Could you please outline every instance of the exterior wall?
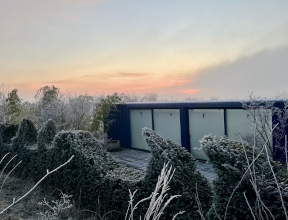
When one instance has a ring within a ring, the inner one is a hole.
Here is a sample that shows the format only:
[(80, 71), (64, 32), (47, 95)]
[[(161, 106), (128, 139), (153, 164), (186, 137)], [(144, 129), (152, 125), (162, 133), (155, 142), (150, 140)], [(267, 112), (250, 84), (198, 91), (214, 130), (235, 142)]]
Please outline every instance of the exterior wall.
[[(212, 133), (216, 135), (227, 135), (232, 138), (237, 138), (236, 130), (241, 131), (239, 132), (246, 130), (247, 126), (243, 117), (244, 111), (242, 108), (242, 103), (237, 101), (229, 101), (225, 102), (217, 101), (210, 101), (206, 102), (187, 102), (163, 103), (159, 102), (149, 103), (136, 103), (118, 104), (118, 111), (114, 115), (115, 122), (112, 125), (108, 134), (110, 138), (120, 140), (121, 147), (128, 148), (132, 148), (135, 141), (133, 140), (135, 131), (131, 131), (134, 124), (131, 120), (134, 110), (147, 110), (151, 112), (151, 117), (143, 125), (150, 127), (160, 133), (165, 138), (169, 137), (176, 142), (181, 142), (182, 146), (190, 152), (193, 152), (195, 146), (191, 146), (191, 144), (196, 145), (195, 143), (199, 143), (199, 139), (202, 134)], [(222, 118), (223, 122), (221, 126), (218, 125), (220, 132), (216, 131), (217, 126), (210, 131), (208, 131), (208, 122), (204, 127), (203, 121), (199, 122), (202, 133), (200, 131), (196, 139), (192, 140), (191, 139), (197, 130), (197, 125), (193, 128), (191, 128), (191, 115), (189, 114), (193, 110), (221, 110)], [(283, 102), (277, 101), (274, 105), (281, 108), (284, 106)], [(170, 128), (173, 126), (175, 133), (170, 133)], [(168, 117), (171, 113), (178, 117)], [(281, 153), (275, 156), (277, 158), (281, 158)], [(274, 116), (271, 121), (271, 123), (276, 120)], [(144, 147), (137, 147), (140, 149), (144, 149)], [(166, 126), (162, 125), (166, 121)], [(207, 133), (205, 130), (205, 126), (207, 127)], [(140, 140), (139, 132), (138, 130), (138, 137)], [(205, 159), (200, 156), (199, 159)], [(141, 128), (135, 128), (139, 130)]]

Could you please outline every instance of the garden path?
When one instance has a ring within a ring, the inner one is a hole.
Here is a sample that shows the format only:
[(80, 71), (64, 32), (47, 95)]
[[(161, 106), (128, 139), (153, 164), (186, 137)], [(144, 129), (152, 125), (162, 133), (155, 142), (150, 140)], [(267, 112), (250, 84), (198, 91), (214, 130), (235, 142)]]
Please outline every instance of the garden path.
[[(150, 152), (140, 150), (132, 149), (120, 148), (119, 150), (110, 152), (114, 159), (127, 165), (128, 166), (138, 169), (143, 170), (146, 170), (147, 160), (150, 154)], [(197, 170), (201, 173), (211, 182), (216, 178), (216, 174), (213, 169), (211, 164), (201, 161), (197, 161), (196, 164)]]

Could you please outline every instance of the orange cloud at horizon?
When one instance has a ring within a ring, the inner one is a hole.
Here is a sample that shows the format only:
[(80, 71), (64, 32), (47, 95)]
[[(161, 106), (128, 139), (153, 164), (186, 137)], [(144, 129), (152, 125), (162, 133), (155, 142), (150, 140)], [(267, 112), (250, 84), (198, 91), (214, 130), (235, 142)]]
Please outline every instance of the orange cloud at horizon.
[[(145, 73), (115, 73), (112, 74), (83, 75), (79, 77), (69, 78), (59, 80), (43, 81), (34, 82), (28, 83), (18, 83), (9, 85), (9, 90), (17, 88), (21, 97), (25, 95), (25, 98), (30, 100), (36, 93), (38, 89), (47, 85), (51, 86), (53, 85), (58, 88), (59, 88), (61, 92), (66, 92), (66, 91), (78, 94), (89, 93), (90, 95), (102, 93), (111, 94), (115, 92), (122, 93), (129, 93), (140, 94), (152, 92), (158, 93), (159, 95), (163, 94), (172, 93), (176, 90), (181, 92), (181, 88), (186, 87), (188, 83), (193, 81), (187, 76), (169, 76)], [(187, 92), (185, 93), (182, 94), (188, 94)]]
[(183, 89), (181, 90), (176, 90), (175, 92), (179, 93), (184, 94), (190, 95), (198, 93), (202, 90), (198, 89)]

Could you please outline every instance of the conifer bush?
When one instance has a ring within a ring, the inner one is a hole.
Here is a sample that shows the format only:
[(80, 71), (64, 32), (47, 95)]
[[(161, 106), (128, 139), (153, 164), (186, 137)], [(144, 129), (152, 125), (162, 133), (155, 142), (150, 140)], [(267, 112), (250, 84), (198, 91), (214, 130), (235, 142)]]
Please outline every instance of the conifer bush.
[(11, 143), (11, 138), (13, 138), (16, 134), (18, 130), (19, 125), (18, 124), (4, 123), (5, 124), (0, 124), (0, 130), (3, 143)]
[(37, 164), (39, 176), (39, 178), (44, 175), (45, 175), (46, 171), (47, 167), (46, 169), (47, 148), (49, 148), (52, 144), (53, 138), (55, 137), (56, 133), (56, 126), (52, 119), (50, 119), (44, 123), (43, 127), (39, 130), (37, 139), (38, 153)]
[(52, 169), (66, 160), (74, 154), (74, 159), (63, 169), (56, 173), (46, 182), (52, 189), (56, 187), (73, 195), (73, 197), (77, 199), (78, 204), (88, 209), (95, 210), (97, 203), (97, 198), (100, 193), (102, 180), (108, 171), (112, 170), (120, 166), (119, 165), (106, 150), (101, 142), (93, 138), (89, 132), (83, 131), (72, 131), (62, 131), (56, 134), (51, 147), (47, 149), (47, 169)]
[[(110, 211), (118, 211), (110, 213), (113, 220), (122, 220), (125, 218), (125, 214), (128, 206), (129, 196), (129, 190), (134, 191), (138, 188), (138, 192), (143, 191), (143, 179), (145, 174), (144, 171), (133, 169), (135, 168), (127, 167), (126, 165), (120, 164), (120, 166), (110, 171), (104, 176), (103, 181), (101, 185), (101, 194), (98, 195), (102, 205), (106, 207), (110, 207)], [(143, 219), (144, 213), (142, 212), (137, 212), (138, 216), (141, 214)], [(137, 198), (137, 202), (140, 200)]]
[(29, 119), (24, 118), (21, 122), (20, 127), (18, 131), (17, 136), (20, 147), (29, 146), (33, 145), (37, 143), (37, 131), (33, 122)]
[[(165, 139), (149, 128), (143, 128), (142, 134), (148, 145), (151, 152), (150, 158), (148, 160), (147, 170), (143, 182), (143, 191), (146, 195), (154, 191), (154, 188), (163, 167), (164, 163), (169, 165), (176, 169), (173, 177), (169, 185), (170, 188), (168, 196), (175, 195), (181, 195), (181, 197), (172, 202), (168, 206), (162, 217), (164, 219), (172, 219), (174, 215), (180, 211), (185, 211), (185, 213), (177, 217), (177, 219), (198, 219), (202, 219), (197, 211), (198, 210), (197, 203), (195, 198), (196, 194), (196, 183), (197, 185), (199, 199), (201, 203), (203, 213), (205, 214), (210, 208), (212, 200), (212, 192), (210, 184), (206, 178), (196, 170), (196, 165), (193, 156), (188, 151), (178, 144), (169, 139)], [(144, 207), (144, 210), (148, 207)]]
[[(277, 183), (274, 179), (268, 161), (269, 160), (277, 177), (278, 183), (282, 191), (282, 195), (286, 208), (288, 204), (288, 194), (287, 173), (281, 171), (281, 166), (278, 162), (274, 162), (272, 159), (262, 152), (260, 148), (253, 147), (246, 143), (229, 139), (226, 137), (218, 137), (210, 135), (205, 135), (200, 142), (202, 149), (208, 157), (217, 175), (213, 183), (213, 189), (214, 193), (213, 202), (206, 219), (219, 219), (218, 216), (222, 219), (253, 219), (251, 212), (247, 203), (248, 202), (256, 217), (261, 212), (263, 216), (268, 215), (270, 220), (272, 218), (268, 211), (264, 208), (259, 199), (263, 202), (273, 215), (275, 219), (285, 219), (285, 217), (277, 187)], [(259, 192), (258, 199), (252, 184), (256, 185)], [(258, 157), (255, 161), (253, 166), (251, 165), (254, 158)], [(251, 166), (249, 171), (249, 166), (247, 160)], [(258, 207), (262, 207), (260, 211)], [(244, 192), (247, 199), (244, 196)]]
[(44, 123), (43, 127), (39, 130), (37, 140), (38, 149), (40, 150), (44, 150), (45, 149), (51, 145), (54, 137), (55, 137), (56, 133), (56, 126), (52, 119), (50, 119)]
[(0, 157), (2, 154), (2, 152), (4, 145), (2, 138), (2, 132), (0, 129)]
[[(112, 219), (117, 220), (123, 219), (127, 209), (129, 198), (128, 190), (133, 191), (138, 190), (134, 197), (135, 204), (142, 199), (149, 197), (154, 190), (164, 164), (169, 162), (169, 165), (176, 170), (172, 179), (169, 185), (170, 189), (167, 196), (176, 195), (181, 195), (180, 198), (173, 200), (161, 217), (163, 219), (172, 219), (174, 215), (180, 211), (185, 211), (184, 215), (179, 215), (177, 219), (202, 219), (197, 211), (198, 209), (197, 203), (195, 198), (196, 194), (196, 184), (197, 184), (199, 200), (200, 200), (203, 212), (206, 213), (210, 208), (212, 199), (211, 194), (212, 194), (211, 187), (206, 178), (201, 175), (196, 169), (194, 159), (188, 151), (178, 144), (168, 139), (167, 140), (158, 135), (155, 131), (145, 128), (143, 131), (143, 136), (148, 143), (151, 153), (146, 171), (141, 171), (130, 168), (124, 165), (117, 165), (106, 173), (103, 172), (103, 178), (99, 185), (97, 196), (103, 206), (108, 207), (110, 211), (116, 210), (113, 215)], [(149, 205), (149, 201), (141, 203), (134, 212), (134, 216), (138, 218), (142, 216), (143, 219)]]
[(37, 142), (37, 131), (33, 123), (30, 119), (26, 119), (24, 118), (21, 122), (20, 127), (18, 131), (16, 136), (12, 138), (12, 146), (10, 150), (15, 154), (18, 154), (17, 160), (14, 160), (14, 164), (10, 164), (14, 166), (16, 162), (17, 163), (21, 160), (22, 160), (21, 169), (19, 168), (16, 169), (15, 172), (19, 177), (25, 178), (32, 177), (32, 178), (38, 175), (37, 163), (38, 149), (36, 144)]

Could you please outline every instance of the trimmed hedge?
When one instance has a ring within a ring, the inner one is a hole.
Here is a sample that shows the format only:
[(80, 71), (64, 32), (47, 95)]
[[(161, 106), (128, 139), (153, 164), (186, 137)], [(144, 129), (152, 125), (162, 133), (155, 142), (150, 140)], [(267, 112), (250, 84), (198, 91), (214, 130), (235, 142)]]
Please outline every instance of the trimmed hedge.
[(37, 131), (32, 121), (29, 119), (24, 118), (21, 123), (20, 126), (19, 130), (17, 134), (18, 141), (20, 145), (19, 146), (21, 147), (26, 146), (33, 145), (37, 143)]
[(37, 162), (38, 160), (38, 149), (36, 144), (37, 142), (37, 131), (32, 121), (24, 118), (21, 123), (18, 131), (15, 137), (12, 138), (12, 142), (11, 149), (13, 152), (10, 153), (14, 154), (18, 154), (17, 158), (15, 159), (11, 165), (15, 166), (19, 161), (23, 162), (16, 168), (15, 172), (18, 176), (22, 178), (26, 178), (30, 177), (33, 178), (37, 176), (38, 176)]
[[(138, 192), (136, 194), (134, 204), (135, 205), (140, 199), (139, 195), (142, 195), (145, 188), (143, 186), (143, 180), (145, 173), (142, 171), (131, 168), (124, 165), (120, 165), (119, 167), (115, 169), (108, 172), (103, 179), (100, 191), (99, 198), (102, 204), (106, 207), (110, 207), (110, 211), (114, 211), (111, 216), (111, 219), (116, 220), (121, 220), (125, 219), (125, 215), (129, 204), (128, 203), (130, 199), (129, 196), (129, 188), (133, 193), (137, 188)], [(142, 216), (142, 219), (147, 209), (143, 210), (141, 204), (136, 211), (134, 216)]]
[(2, 138), (2, 132), (0, 129), (0, 152), (1, 152), (4, 146), (4, 144)]
[[(116, 209), (117, 210), (122, 210), (122, 214), (126, 212), (128, 205), (129, 197), (128, 188), (133, 192), (137, 190), (134, 199), (134, 204), (135, 204), (142, 199), (149, 197), (154, 190), (159, 176), (163, 167), (164, 163), (169, 163), (172, 167), (176, 169), (173, 177), (169, 185), (168, 198), (172, 195), (181, 195), (181, 197), (173, 200), (168, 206), (161, 217), (161, 219), (172, 219), (174, 215), (180, 211), (185, 211), (185, 213), (177, 217), (177, 219), (201, 219), (197, 211), (198, 209), (195, 198), (196, 192), (196, 182), (198, 187), (198, 193), (204, 215), (209, 210), (212, 200), (212, 194), (211, 187), (207, 179), (200, 174), (196, 169), (195, 161), (191, 154), (180, 145), (168, 139), (164, 139), (154, 131), (144, 127), (142, 135), (148, 144), (151, 154), (149, 158), (146, 172), (136, 171), (133, 169), (125, 167), (118, 168), (111, 171), (105, 176), (103, 193), (105, 193), (107, 200), (106, 205)], [(134, 213), (138, 220), (140, 216), (144, 217), (149, 205), (149, 201), (140, 204)], [(124, 219), (124, 215), (120, 216), (117, 212), (118, 217), (115, 215), (113, 219)]]
[(37, 164), (38, 169), (38, 173), (39, 175), (37, 179), (38, 179), (42, 177), (46, 174), (47, 164), (47, 148), (49, 148), (52, 144), (52, 142), (56, 134), (56, 126), (52, 119), (50, 119), (44, 123), (43, 127), (39, 130), (37, 139), (38, 153)]
[[(106, 212), (118, 210), (112, 213), (112, 219), (123, 219), (128, 208), (129, 194), (128, 190), (134, 191), (138, 190), (135, 197), (135, 203), (144, 198), (148, 197), (153, 192), (160, 173), (163, 167), (164, 163), (168, 163), (176, 170), (169, 186), (168, 196), (173, 195), (181, 195), (181, 197), (172, 201), (163, 215), (161, 219), (171, 219), (173, 215), (183, 210), (186, 211), (184, 215), (180, 215), (177, 219), (187, 219), (189, 214), (191, 219), (200, 219), (200, 215), (196, 212), (198, 208), (195, 199), (195, 190), (197, 182), (199, 196), (202, 206), (203, 212), (206, 213), (211, 203), (211, 188), (208, 182), (196, 169), (195, 163), (191, 154), (182, 147), (169, 139), (165, 140), (155, 132), (146, 128), (143, 131), (143, 135), (150, 148), (151, 153), (146, 172), (140, 171), (126, 166), (115, 161), (100, 141), (96, 140), (89, 132), (83, 131), (62, 131), (56, 134), (52, 142), (50, 142), (54, 134), (53, 125), (53, 121), (48, 121), (39, 132), (37, 141), (37, 132), (32, 122), (26, 118), (22, 120), (18, 134), (13, 138), (11, 150), (13, 154), (18, 154), (18, 158), (15, 163), (22, 159), (22, 164), (14, 171), (21, 177), (32, 177), (36, 182), (46, 174), (46, 169), (52, 170), (65, 162), (74, 154), (74, 157), (69, 164), (49, 176), (42, 184), (52, 189), (59, 188), (65, 193), (72, 194), (75, 202), (76, 206), (94, 211), (98, 208), (98, 198), (102, 207)], [(135, 213), (135, 217), (145, 216), (149, 202), (145, 202), (139, 206)]]
[(47, 150), (46, 149), (47, 147), (51, 145), (54, 138), (56, 134), (56, 126), (52, 119), (50, 119), (44, 123), (43, 127), (39, 130), (37, 138), (37, 143), (39, 151)]
[(177, 219), (197, 219), (201, 219), (199, 213), (197, 212), (198, 208), (195, 198), (196, 192), (196, 184), (197, 184), (199, 200), (200, 200), (204, 214), (209, 210), (212, 200), (211, 196), (212, 192), (211, 186), (206, 178), (196, 170), (196, 165), (193, 157), (185, 148), (169, 139), (164, 139), (154, 131), (148, 128), (143, 128), (142, 134), (148, 145), (151, 152), (150, 158), (148, 159), (148, 163), (143, 184), (145, 190), (142, 190), (149, 194), (154, 191), (157, 180), (165, 163), (169, 163), (169, 165), (176, 169), (173, 177), (169, 185), (170, 189), (168, 195), (181, 195), (181, 197), (169, 204), (162, 218), (165, 219), (172, 219), (172, 216), (181, 211), (185, 211), (185, 213), (177, 217)]
[(58, 187), (65, 192), (72, 194), (78, 205), (84, 208), (94, 210), (97, 206), (97, 198), (100, 192), (102, 181), (107, 172), (120, 166), (105, 149), (102, 143), (93, 138), (89, 132), (83, 131), (61, 131), (56, 135), (50, 148), (47, 149), (47, 165), (46, 169), (52, 170), (53, 169), (67, 161), (73, 154), (74, 156), (73, 160), (63, 168), (59, 170), (46, 180), (46, 184), (52, 188)]
[(11, 143), (11, 138), (13, 138), (16, 134), (18, 130), (19, 125), (17, 124), (6, 123), (4, 124), (0, 124), (0, 130), (1, 136), (3, 143), (7, 143), (7, 144)]
[[(230, 202), (227, 212), (226, 219), (253, 219), (243, 193), (245, 193), (251, 207), (255, 211), (256, 201), (256, 194), (250, 181), (251, 177), (249, 172), (245, 175), (248, 165), (245, 153), (246, 154), (250, 165), (253, 159), (253, 147), (244, 142), (244, 143), (232, 140), (225, 137), (218, 137), (209, 135), (205, 135), (200, 142), (203, 150), (207, 156), (217, 174), (217, 178), (213, 182), (213, 188), (214, 194), (213, 201), (215, 208), (211, 207), (207, 216), (209, 219), (218, 220), (217, 214), (222, 219), (224, 219), (226, 206), (233, 191), (239, 183), (242, 177), (244, 177), (240, 185), (235, 192)], [(282, 194), (286, 207), (288, 207), (288, 184), (286, 183), (288, 178), (287, 172), (281, 172), (281, 166), (278, 162), (274, 162), (270, 157), (267, 159), (266, 154), (261, 153), (259, 157), (254, 164), (256, 181), (260, 196), (263, 202), (273, 214), (276, 219), (285, 219), (285, 217), (278, 191), (270, 168), (268, 163), (268, 159), (272, 165), (282, 191)], [(260, 153), (260, 149), (255, 146), (254, 150), (256, 156)], [(215, 209), (217, 213), (216, 216)]]

